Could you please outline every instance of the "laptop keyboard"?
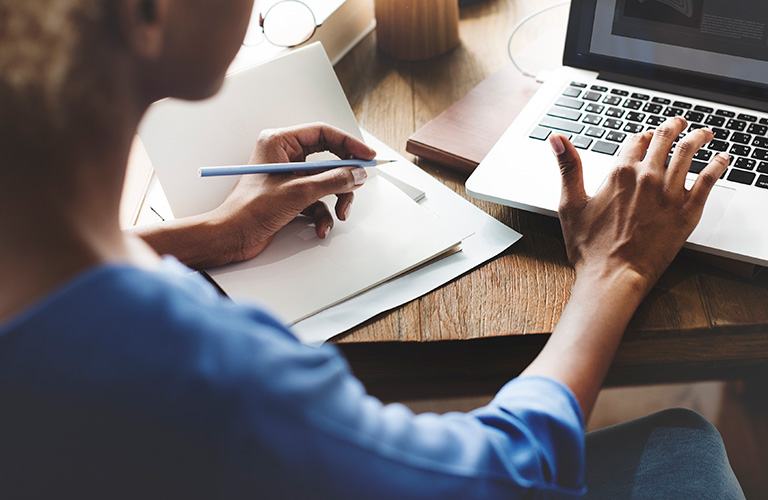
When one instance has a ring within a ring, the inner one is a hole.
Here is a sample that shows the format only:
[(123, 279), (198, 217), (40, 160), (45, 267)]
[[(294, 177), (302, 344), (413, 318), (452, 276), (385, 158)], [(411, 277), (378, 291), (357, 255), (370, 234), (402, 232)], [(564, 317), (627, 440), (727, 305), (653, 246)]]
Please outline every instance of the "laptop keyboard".
[(545, 141), (553, 131), (568, 136), (576, 148), (608, 155), (616, 155), (629, 135), (654, 129), (669, 117), (682, 116), (688, 121), (690, 127), (677, 138), (676, 142), (695, 129), (709, 127), (714, 131), (715, 138), (696, 153), (690, 169), (691, 173), (700, 173), (715, 153), (725, 151), (731, 155), (730, 167), (721, 177), (728, 181), (768, 189), (768, 118), (750, 114), (739, 113), (713, 105), (705, 106), (679, 100), (599, 85), (589, 85), (579, 82), (571, 82), (529, 135), (534, 139)]

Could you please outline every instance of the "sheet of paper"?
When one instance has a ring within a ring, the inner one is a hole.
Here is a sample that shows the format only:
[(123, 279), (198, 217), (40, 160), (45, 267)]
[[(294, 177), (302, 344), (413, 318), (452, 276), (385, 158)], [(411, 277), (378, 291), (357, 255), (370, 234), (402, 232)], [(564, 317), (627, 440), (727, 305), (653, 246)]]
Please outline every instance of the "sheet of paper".
[[(209, 275), (236, 301), (257, 301), (286, 323), (293, 323), (343, 301), (433, 259), (459, 244), (461, 238), (435, 214), (420, 206), (381, 175), (369, 178), (363, 187), (356, 191), (350, 219), (345, 222), (337, 221), (328, 237), (322, 240), (316, 236), (314, 225), (309, 218), (299, 217), (279, 232), (263, 253), (248, 261), (208, 270)], [(325, 199), (326, 203), (333, 207), (334, 199)]]
[(439, 287), (478, 266), (501, 253), (521, 238), (520, 234), (495, 219), (467, 201), (373, 136), (363, 131), (367, 143), (382, 157), (402, 160), (380, 168), (426, 193), (421, 205), (450, 223), (462, 238), (462, 251), (374, 288), (293, 325), (292, 331), (306, 344), (317, 345), (383, 312), (411, 301)]

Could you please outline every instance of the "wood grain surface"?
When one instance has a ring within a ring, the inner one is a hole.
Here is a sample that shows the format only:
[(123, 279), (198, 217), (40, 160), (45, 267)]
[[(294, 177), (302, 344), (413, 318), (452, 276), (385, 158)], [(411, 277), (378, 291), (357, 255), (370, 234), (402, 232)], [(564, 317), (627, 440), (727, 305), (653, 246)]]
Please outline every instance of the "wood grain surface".
[[(558, 220), (468, 198), (463, 187), (467, 175), (416, 158), (405, 151), (408, 137), (508, 62), (505, 44), (516, 21), (541, 6), (538, 0), (489, 0), (460, 10), (461, 45), (446, 55), (416, 64), (396, 60), (378, 51), (374, 32), (336, 65), (337, 73), (361, 126), (407, 157), (418, 162), (420, 167), (497, 219), (523, 234), (523, 239), (499, 257), (415, 301), (380, 316), (338, 337), (334, 342), (345, 352), (354, 370), (372, 393), (386, 399), (429, 397), (448, 394), (488, 394), (518, 372), (534, 357), (553, 329), (568, 298), (575, 277), (566, 257)], [(684, 254), (677, 258), (633, 317), (607, 381), (616, 384), (741, 377), (768, 364), (768, 278), (749, 280), (718, 270)], [(540, 46), (550, 60), (563, 50), (543, 40), (534, 27), (521, 34), (533, 49)], [(564, 30), (567, 9), (557, 9), (544, 24), (561, 23)]]

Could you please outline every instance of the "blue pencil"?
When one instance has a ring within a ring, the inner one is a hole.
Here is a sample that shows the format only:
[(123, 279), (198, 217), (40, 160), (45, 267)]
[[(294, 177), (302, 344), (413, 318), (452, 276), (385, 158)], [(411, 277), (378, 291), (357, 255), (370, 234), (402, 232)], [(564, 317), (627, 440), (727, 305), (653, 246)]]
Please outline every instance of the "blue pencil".
[(234, 175), (265, 173), (279, 173), (320, 170), (324, 170), (347, 166), (362, 167), (373, 167), (396, 161), (397, 160), (370, 160), (350, 159), (348, 160), (335, 160), (281, 163), (249, 165), (242, 165), (220, 166), (203, 167), (199, 169), (199, 176), (204, 177)]

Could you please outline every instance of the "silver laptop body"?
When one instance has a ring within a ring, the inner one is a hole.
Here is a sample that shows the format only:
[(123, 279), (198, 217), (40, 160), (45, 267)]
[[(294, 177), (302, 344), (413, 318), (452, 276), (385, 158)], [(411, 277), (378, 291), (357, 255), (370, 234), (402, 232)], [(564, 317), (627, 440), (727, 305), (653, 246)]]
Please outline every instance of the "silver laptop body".
[(466, 189), (473, 197), (556, 217), (560, 191), (560, 175), (546, 138), (554, 131), (569, 136), (579, 149), (584, 165), (585, 186), (589, 195), (597, 192), (629, 135), (655, 127), (668, 116), (684, 115), (692, 128), (707, 126), (714, 129), (717, 139), (699, 151), (688, 176), (689, 186), (712, 155), (725, 149), (732, 157), (730, 168), (712, 191), (700, 223), (685, 245), (689, 248), (760, 265), (768, 265), (768, 226), (763, 219), (768, 213), (768, 12), (768, 2), (752, 0), (572, 0), (563, 67), (551, 75), (467, 181)]

